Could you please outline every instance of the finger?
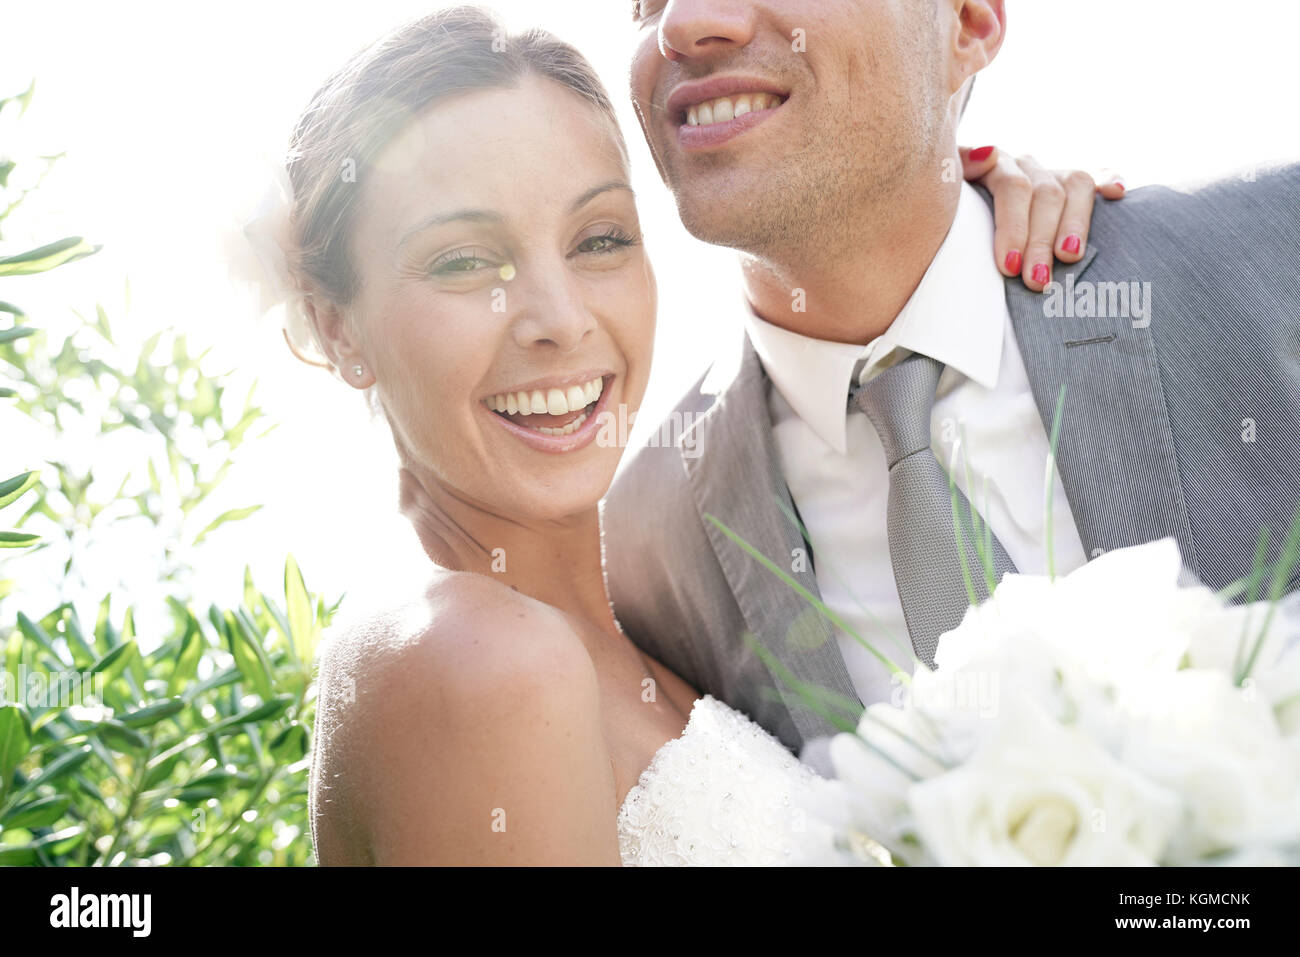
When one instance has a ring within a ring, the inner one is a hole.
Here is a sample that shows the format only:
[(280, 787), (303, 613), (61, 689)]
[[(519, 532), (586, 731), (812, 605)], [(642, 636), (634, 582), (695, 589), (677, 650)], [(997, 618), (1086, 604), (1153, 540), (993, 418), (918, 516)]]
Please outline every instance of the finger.
[(1029, 227), (1022, 273), (1026, 285), (1035, 292), (1040, 292), (1051, 280), (1056, 235), (1066, 203), (1066, 191), (1054, 175), (1049, 173), (1034, 180), (1029, 219)]
[(1032, 196), (1032, 182), (1013, 158), (1002, 155), (993, 170), (986, 174), (983, 183), (993, 196), (995, 225), (994, 248), (995, 261), (1001, 273), (1008, 278), (1020, 275), (1024, 261), (1024, 252), (1029, 230), (1029, 218)]
[(1097, 185), (1089, 174), (1078, 170), (1056, 174), (1056, 178), (1063, 186), (1066, 194), (1064, 207), (1057, 229), (1055, 240), (1055, 256), (1064, 263), (1076, 263), (1082, 258), (1085, 250), (1096, 195)]
[(990, 146), (975, 148), (959, 147), (959, 153), (963, 167), (964, 180), (973, 181), (981, 179), (997, 166), (999, 154), (996, 147)]
[(1112, 201), (1122, 199), (1126, 194), (1126, 185), (1122, 177), (1117, 173), (1112, 172), (1105, 176), (1101, 177), (1102, 181), (1097, 185), (1097, 192), (1105, 198)]

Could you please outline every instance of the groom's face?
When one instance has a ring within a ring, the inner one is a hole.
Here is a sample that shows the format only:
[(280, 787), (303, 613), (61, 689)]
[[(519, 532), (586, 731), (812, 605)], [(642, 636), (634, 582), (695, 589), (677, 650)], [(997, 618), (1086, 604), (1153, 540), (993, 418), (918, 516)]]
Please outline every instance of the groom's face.
[(631, 69), (631, 90), (644, 133), (688, 229), (700, 239), (762, 255), (797, 237), (819, 237), (818, 255), (835, 258), (845, 216), (867, 203), (901, 190), (942, 150), (951, 89), (944, 49), (951, 34), (952, 4), (934, 0), (644, 0), (634, 11), (641, 35)]

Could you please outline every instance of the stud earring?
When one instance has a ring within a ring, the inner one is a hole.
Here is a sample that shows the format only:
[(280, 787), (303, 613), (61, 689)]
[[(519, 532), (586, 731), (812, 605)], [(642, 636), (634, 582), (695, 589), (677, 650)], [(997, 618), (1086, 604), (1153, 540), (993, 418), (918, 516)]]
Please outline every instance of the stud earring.
[(353, 366), (352, 370), (354, 377), (361, 378), (364, 374), (364, 368), (361, 364), (357, 364)]

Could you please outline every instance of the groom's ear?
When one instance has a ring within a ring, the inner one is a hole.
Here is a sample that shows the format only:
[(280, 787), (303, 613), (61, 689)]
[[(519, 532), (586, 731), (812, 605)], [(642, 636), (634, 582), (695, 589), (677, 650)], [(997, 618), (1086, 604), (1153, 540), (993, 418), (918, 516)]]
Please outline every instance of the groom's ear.
[(953, 13), (951, 24), (950, 44), (949, 95), (955, 94), (972, 77), (990, 63), (1000, 50), (1006, 31), (1006, 16), (1004, 0), (949, 0)]

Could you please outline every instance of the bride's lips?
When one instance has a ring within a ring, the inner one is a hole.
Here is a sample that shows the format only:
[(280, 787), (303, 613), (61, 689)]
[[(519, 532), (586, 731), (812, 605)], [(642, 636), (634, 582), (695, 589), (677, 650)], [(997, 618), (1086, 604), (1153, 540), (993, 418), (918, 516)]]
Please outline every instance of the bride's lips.
[[(705, 151), (730, 142), (773, 116), (789, 98), (789, 91), (763, 79), (738, 76), (720, 76), (678, 84), (666, 99), (666, 111), (669, 121), (676, 125), (679, 145), (686, 151)], [(723, 119), (715, 119), (715, 110)]]
[(537, 383), (532, 383), (514, 390), (518, 392), (547, 392), (554, 387), (560, 389), (599, 379), (601, 384), (600, 394), (596, 401), (582, 408), (569, 422), (581, 420), (581, 424), (569, 434), (548, 434), (517, 422), (492, 408), (481, 399), (479, 403), (483, 412), (508, 432), (532, 449), (553, 454), (577, 451), (591, 444), (599, 431), (601, 413), (608, 407), (610, 390), (616, 376), (610, 373), (594, 373)]

